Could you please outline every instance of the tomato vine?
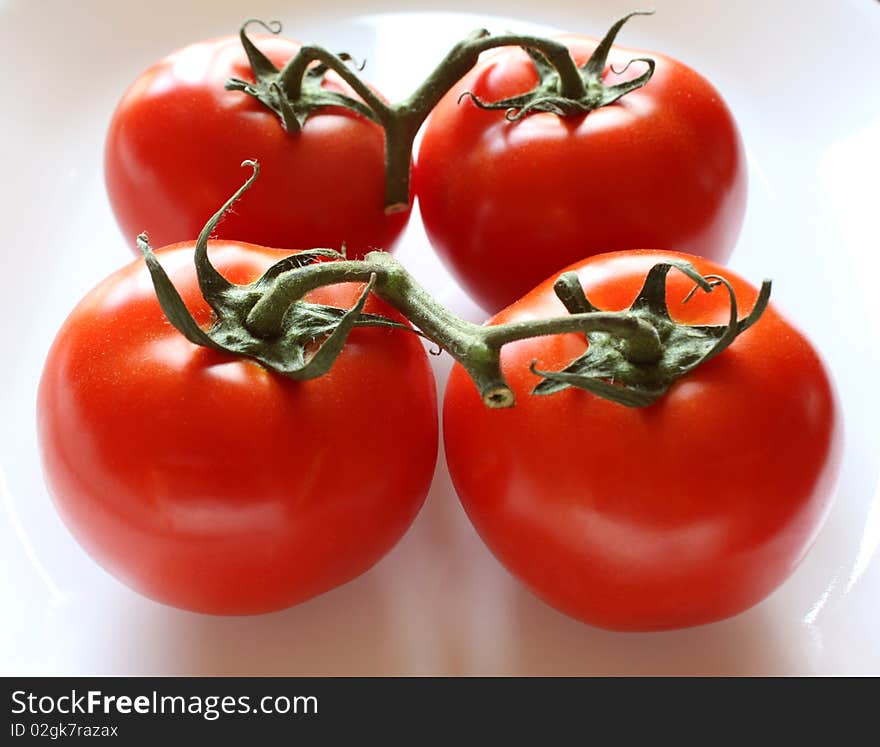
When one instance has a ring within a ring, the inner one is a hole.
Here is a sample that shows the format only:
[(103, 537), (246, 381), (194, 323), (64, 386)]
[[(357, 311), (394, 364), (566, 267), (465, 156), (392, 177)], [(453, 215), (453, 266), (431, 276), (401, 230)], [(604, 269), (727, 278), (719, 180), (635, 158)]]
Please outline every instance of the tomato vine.
[[(702, 276), (688, 261), (660, 262), (648, 273), (642, 290), (627, 311), (601, 311), (587, 299), (573, 274), (562, 274), (554, 287), (569, 315), (486, 327), (460, 319), (430, 296), (394, 257), (385, 252), (371, 252), (363, 259), (349, 259), (330, 249), (317, 249), (290, 256), (275, 264), (253, 283), (239, 286), (228, 281), (209, 262), (208, 237), (229, 208), (255, 181), (260, 167), (254, 161), (244, 161), (254, 172), (204, 227), (196, 244), (195, 263), (201, 291), (216, 315), (212, 327), (205, 331), (195, 322), (142, 234), (138, 239), (165, 315), (191, 342), (233, 354), (251, 357), (270, 369), (295, 379), (313, 379), (329, 371), (354, 326), (402, 326), (381, 316), (361, 313), (367, 297), (371, 291), (402, 313), (422, 335), (450, 353), (472, 377), (486, 406), (497, 408), (513, 406), (514, 394), (501, 371), (500, 356), (502, 346), (526, 338), (567, 333), (585, 333), (590, 343), (586, 352), (560, 371), (541, 371), (532, 363), (532, 371), (543, 378), (532, 394), (549, 394), (572, 386), (627, 406), (646, 406), (657, 400), (679, 378), (724, 350), (759, 318), (769, 302), (771, 283), (765, 280), (751, 312), (740, 320), (734, 290), (722, 276)], [(730, 317), (726, 325), (684, 325), (672, 320), (665, 305), (665, 276), (674, 268), (688, 276), (704, 293), (722, 285), (730, 296)], [(305, 302), (304, 296), (315, 288), (354, 281), (366, 284), (356, 304), (346, 311)]]
[[(280, 70), (267, 58), (247, 35), (247, 28), (255, 23), (274, 34), (281, 33), (281, 23), (249, 19), (240, 28), (240, 38), (251, 65), (255, 83), (236, 78), (226, 81), (227, 89), (240, 91), (257, 99), (276, 114), (286, 130), (292, 134), (298, 133), (309, 117), (325, 107), (344, 107), (382, 126), (385, 136), (386, 214), (408, 209), (410, 198), (410, 177), (413, 146), (416, 135), (426, 118), (448, 91), (475, 65), (483, 52), (499, 47), (520, 46), (530, 55), (539, 77), (538, 85), (531, 91), (516, 97), (495, 102), (483, 102), (471, 94), (472, 99), (479, 107), (506, 109), (510, 119), (518, 119), (532, 112), (551, 112), (561, 116), (581, 115), (610, 104), (647, 83), (654, 72), (654, 62), (649, 57), (631, 60), (644, 62), (647, 69), (633, 79), (609, 86), (602, 79), (608, 54), (622, 26), (634, 15), (650, 15), (654, 11), (633, 11), (614, 23), (588, 61), (578, 67), (567, 47), (560, 41), (529, 35), (513, 34), (491, 35), (486, 29), (478, 29), (454, 46), (414, 92), (399, 103), (388, 104), (360, 78), (350, 65), (352, 58), (346, 54), (335, 54), (318, 45), (305, 45)], [(339, 75), (361, 99), (326, 90), (320, 84), (329, 69)]]

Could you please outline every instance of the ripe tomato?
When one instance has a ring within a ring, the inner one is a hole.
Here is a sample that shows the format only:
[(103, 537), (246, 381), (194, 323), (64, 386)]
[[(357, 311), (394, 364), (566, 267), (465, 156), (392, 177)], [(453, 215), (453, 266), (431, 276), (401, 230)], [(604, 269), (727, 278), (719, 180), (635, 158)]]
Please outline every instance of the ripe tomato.
[[(505, 120), (505, 111), (479, 109), (470, 99), (458, 100), (466, 90), (488, 103), (530, 91), (538, 79), (532, 63), (523, 50), (513, 49), (487, 56), (451, 90), (435, 109), (425, 128), (414, 173), (414, 183), (429, 240), (465, 290), (484, 308), (494, 311), (512, 302), (552, 273), (573, 262), (600, 252), (649, 247), (689, 252), (723, 262), (733, 249), (744, 215), (747, 179), (743, 146), (732, 116), (716, 90), (702, 77), (678, 61), (660, 54), (614, 47), (607, 61), (619, 71), (631, 58), (649, 56), (657, 62), (653, 76), (645, 86), (586, 116), (564, 118), (548, 113), (529, 114), (516, 123)], [(595, 39), (563, 37), (578, 65), (586, 62), (596, 45)], [(610, 85), (633, 76), (632, 72), (618, 75), (606, 67), (605, 82)]]
[[(444, 436), (448, 464), (459, 498), (480, 535), (503, 564), (541, 598), (572, 617), (613, 630), (651, 630), (691, 626), (731, 616), (759, 602), (787, 578), (810, 546), (826, 513), (837, 465), (837, 420), (832, 385), (816, 351), (771, 305), (760, 320), (722, 353), (681, 378), (653, 405), (639, 409), (624, 407), (573, 387), (545, 397), (529, 394), (540, 379), (529, 370), (533, 359), (540, 370), (560, 370), (585, 351), (584, 336), (572, 334), (514, 342), (502, 349), (502, 370), (515, 391), (516, 406), (507, 410), (488, 410), (460, 365), (453, 369), (444, 400)], [(670, 257), (690, 259), (701, 274), (718, 273), (731, 280), (742, 310), (749, 310), (757, 294), (746, 282), (711, 262), (670, 252), (636, 251), (596, 256), (574, 266), (590, 300), (601, 309), (622, 310), (634, 300), (651, 266)], [(687, 324), (725, 324), (729, 307), (724, 289), (708, 295), (699, 292), (684, 306), (681, 302), (694, 283), (675, 271), (669, 276), (667, 297), (672, 318)], [(566, 313), (549, 280), (493, 318), (491, 324)]]
[[(169, 605), (216, 614), (260, 613), (292, 605), (354, 578), (377, 562), (405, 532), (421, 506), (432, 478), (437, 448), (437, 419), (434, 380), (421, 342), (410, 332), (375, 328), (355, 328), (329, 374), (301, 383), (270, 372), (255, 363), (191, 344), (165, 320), (143, 261), (135, 261), (101, 283), (74, 309), (51, 347), (39, 388), (38, 431), (47, 482), (60, 514), (80, 543), (102, 566), (139, 592)], [(216, 267), (234, 282), (249, 282), (285, 254), (248, 244), (215, 242), (210, 253)], [(157, 253), (185, 302), (203, 325), (210, 317), (194, 276), (191, 243)], [(308, 300), (343, 307), (352, 307), (363, 285), (345, 284), (314, 291)], [(400, 318), (389, 306), (371, 296), (365, 310)]]
[[(122, 231), (131, 239), (147, 228), (154, 246), (195, 239), (206, 221), (241, 182), (240, 162), (256, 158), (263, 167), (260, 181), (253, 187), (247, 211), (229, 213), (218, 227), (216, 236), (289, 249), (346, 248), (348, 256), (360, 256), (372, 248), (390, 249), (408, 220), (408, 211), (390, 215), (384, 213), (384, 137), (381, 127), (344, 109), (325, 110), (307, 121), (300, 133), (287, 133), (274, 113), (247, 94), (223, 89), (228, 78), (254, 79), (238, 36), (193, 44), (154, 64), (133, 83), (118, 105), (111, 122), (105, 146), (105, 176), (110, 201)], [(280, 38), (257, 37), (257, 45), (278, 68), (296, 53), (300, 45)], [(334, 74), (328, 73), (323, 87), (354, 95)]]

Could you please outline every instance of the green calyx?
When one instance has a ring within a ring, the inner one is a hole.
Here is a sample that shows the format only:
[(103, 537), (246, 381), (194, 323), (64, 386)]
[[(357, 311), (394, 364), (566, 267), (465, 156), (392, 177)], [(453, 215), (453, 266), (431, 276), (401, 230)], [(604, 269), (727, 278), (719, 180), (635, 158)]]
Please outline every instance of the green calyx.
[[(169, 321), (194, 344), (255, 360), (272, 371), (300, 381), (326, 374), (341, 352), (352, 329), (359, 326), (383, 327), (419, 334), (447, 352), (469, 373), (488, 408), (512, 407), (515, 396), (501, 368), (500, 355), (504, 345), (528, 338), (569, 333), (586, 335), (588, 350), (560, 371), (543, 371), (533, 361), (531, 369), (541, 380), (531, 394), (548, 395), (570, 388), (582, 389), (622, 405), (640, 407), (656, 402), (675, 381), (720, 353), (760, 318), (768, 303), (771, 287), (765, 280), (752, 311), (739, 320), (736, 296), (730, 283), (720, 276), (701, 276), (691, 264), (681, 261), (657, 263), (648, 273), (643, 288), (629, 309), (615, 312), (598, 310), (586, 297), (575, 272), (562, 274), (553, 288), (569, 314), (483, 327), (459, 318), (432, 298), (394, 257), (384, 252), (371, 252), (363, 260), (350, 260), (330, 249), (315, 249), (294, 254), (274, 264), (258, 280), (244, 286), (231, 283), (218, 272), (208, 259), (208, 237), (227, 210), (252, 185), (259, 171), (255, 161), (243, 162), (254, 170), (251, 176), (208, 222), (196, 242), (194, 261), (201, 292), (215, 314), (212, 325), (204, 330), (195, 321), (149, 246), (146, 235), (138, 237), (161, 306)], [(730, 297), (730, 316), (726, 325), (685, 325), (671, 319), (666, 304), (666, 278), (673, 267), (688, 276), (705, 293), (723, 285)], [(349, 310), (304, 301), (306, 294), (320, 287), (352, 282), (365, 284), (355, 304)], [(415, 328), (362, 310), (371, 292), (401, 312)]]
[[(267, 23), (257, 19), (250, 19), (243, 24), (239, 33), (240, 39), (251, 66), (255, 81), (251, 83), (237, 78), (229, 79), (225, 85), (226, 89), (240, 91), (257, 99), (274, 112), (288, 132), (294, 133), (299, 131), (311, 115), (326, 107), (341, 107), (351, 110), (372, 121), (377, 121), (372, 109), (361, 101), (323, 87), (323, 81), (330, 68), (327, 64), (304, 65), (280, 70), (263, 54), (246, 33), (249, 26), (256, 24), (273, 34), (281, 33), (281, 24), (276, 21)], [(338, 68), (345, 69), (352, 58), (346, 52), (335, 55), (321, 51), (333, 60)], [(289, 91), (289, 86), (296, 90)]]
[(494, 102), (485, 102), (470, 92), (464, 92), (460, 98), (468, 97), (480, 108), (490, 110), (505, 110), (508, 121), (517, 121), (532, 113), (547, 112), (563, 117), (584, 115), (599, 108), (612, 104), (625, 95), (646, 85), (652, 76), (655, 68), (655, 61), (650, 58), (637, 58), (629, 61), (623, 69), (615, 72), (621, 74), (635, 62), (643, 62), (648, 67), (642, 74), (630, 80), (613, 85), (605, 85), (603, 78), (607, 58), (618, 33), (624, 24), (634, 15), (651, 15), (655, 11), (634, 11), (617, 21), (606, 34), (587, 61), (577, 69), (579, 74), (579, 84), (563, 81), (558, 70), (539, 49), (527, 46), (522, 47), (531, 59), (539, 80), (535, 88), (526, 93)]
[[(650, 405), (667, 392), (675, 381), (722, 352), (742, 333), (759, 319), (768, 304), (771, 291), (771, 281), (763, 281), (757, 300), (747, 318), (739, 319), (736, 296), (729, 282), (720, 276), (703, 276), (688, 262), (670, 262), (656, 264), (649, 272), (642, 290), (626, 313), (643, 320), (656, 331), (656, 339), (634, 346), (631, 339), (601, 331), (587, 333), (588, 347), (585, 353), (559, 372), (540, 371), (533, 362), (531, 371), (544, 379), (533, 389), (533, 394), (548, 395), (574, 386), (623, 405), (638, 407)], [(673, 267), (695, 281), (695, 287), (685, 301), (698, 289), (708, 292), (721, 285), (729, 293), (730, 315), (726, 325), (687, 325), (676, 322), (670, 317), (666, 302), (666, 277)], [(554, 290), (571, 313), (598, 312), (585, 296), (575, 273), (566, 273), (555, 282)]]
[(201, 292), (214, 313), (214, 321), (209, 330), (204, 330), (197, 324), (151, 249), (146, 234), (138, 236), (138, 245), (146, 261), (161, 308), (171, 323), (192, 343), (230, 354), (252, 358), (271, 370), (297, 380), (314, 378), (327, 372), (341, 351), (350, 332), (356, 326), (377, 326), (410, 329), (404, 325), (380, 316), (364, 313), (363, 308), (373, 284), (370, 279), (353, 308), (346, 310), (293, 298), (270, 334), (256, 334), (246, 323), (253, 308), (273, 286), (279, 276), (322, 260), (341, 258), (339, 253), (329, 249), (315, 249), (286, 257), (269, 268), (258, 280), (246, 285), (234, 284), (225, 279), (209, 261), (207, 247), (209, 235), (232, 204), (253, 182), (258, 174), (257, 162), (245, 161), (243, 165), (251, 165), (255, 172), (209, 221), (198, 238), (195, 251), (195, 264)]

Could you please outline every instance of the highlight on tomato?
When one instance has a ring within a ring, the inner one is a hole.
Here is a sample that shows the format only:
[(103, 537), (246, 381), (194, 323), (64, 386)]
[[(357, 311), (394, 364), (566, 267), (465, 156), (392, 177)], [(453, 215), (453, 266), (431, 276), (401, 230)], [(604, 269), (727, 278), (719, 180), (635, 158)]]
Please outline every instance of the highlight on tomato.
[[(147, 229), (155, 246), (196, 239), (207, 219), (240, 184), (239, 162), (256, 157), (264, 168), (246, 212), (229, 214), (217, 228), (217, 237), (294, 250), (329, 247), (358, 257), (375, 248), (391, 250), (410, 217), (406, 206), (390, 214), (385, 211), (384, 134), (371, 112), (339, 75), (323, 66), (304, 66), (295, 82), (301, 95), (294, 109), (279, 93), (286, 84), (281, 75), (303, 47), (287, 39), (263, 35), (251, 39), (246, 32), (251, 24), (261, 24), (268, 31), (280, 33), (280, 25), (249, 20), (238, 35), (191, 44), (154, 64), (134, 81), (119, 102), (111, 120), (105, 143), (105, 179), (110, 202), (124, 236), (132, 237)], [(363, 91), (379, 97), (365, 85)]]
[[(556, 281), (548, 280), (489, 320), (487, 329), (527, 324), (565, 311), (636, 315), (656, 330), (656, 337), (636, 331), (572, 333), (517, 340), (501, 350), (501, 371), (515, 395), (516, 407), (488, 411), (461, 364), (454, 367), (446, 389), (443, 417), (446, 458), (456, 491), (477, 532), (508, 570), (544, 601), (572, 617), (607, 629), (648, 631), (693, 626), (735, 615), (762, 600), (790, 576), (813, 542), (828, 510), (838, 463), (840, 427), (831, 379), (814, 347), (772, 304), (739, 320), (736, 309), (766, 306), (768, 294), (711, 261), (669, 251), (629, 251), (595, 256), (574, 265)], [(694, 277), (684, 262), (710, 282), (714, 292), (695, 291)], [(730, 346), (716, 350), (723, 338)]]
[(559, 37), (578, 65), (575, 75), (535, 48), (509, 48), (485, 55), (437, 104), (424, 129), (412, 178), (425, 228), (433, 247), (467, 294), (492, 313), (517, 299), (552, 273), (585, 257), (615, 250), (653, 248), (688, 252), (724, 263), (732, 252), (744, 218), (747, 187), (746, 155), (734, 117), (717, 89), (695, 70), (665, 54), (612, 46), (619, 29), (635, 12), (617, 22), (602, 41), (575, 34)]

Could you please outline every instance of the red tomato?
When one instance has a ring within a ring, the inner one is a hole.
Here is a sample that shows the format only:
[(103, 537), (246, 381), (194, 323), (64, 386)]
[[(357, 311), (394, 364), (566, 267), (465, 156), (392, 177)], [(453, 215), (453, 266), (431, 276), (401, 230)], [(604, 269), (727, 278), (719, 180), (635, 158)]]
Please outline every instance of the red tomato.
[[(120, 101), (111, 121), (105, 148), (105, 175), (110, 201), (122, 230), (134, 246), (134, 236), (148, 228), (154, 246), (195, 239), (206, 221), (241, 183), (240, 162), (254, 158), (262, 164), (262, 176), (251, 192), (247, 211), (229, 213), (216, 230), (216, 236), (289, 249), (340, 248), (344, 243), (349, 256), (361, 256), (372, 248), (390, 249), (408, 220), (409, 211), (385, 216), (384, 139), (382, 128), (355, 114), (339, 109), (320, 111), (296, 134), (287, 133), (273, 112), (243, 92), (224, 90), (224, 82), (231, 77), (254, 81), (238, 36), (190, 45), (155, 64), (138, 78)], [(279, 67), (297, 52), (299, 44), (282, 39), (256, 36), (257, 45)], [(353, 95), (333, 73), (328, 74), (324, 86)]]
[[(143, 262), (137, 260), (100, 283), (72, 312), (51, 348), (39, 388), (38, 431), (47, 483), (62, 517), (80, 543), (102, 566), (139, 592), (170, 605), (216, 614), (260, 613), (287, 607), (345, 582), (370, 568), (397, 542), (417, 514), (431, 482), (437, 449), (437, 419), (434, 380), (421, 342), (407, 331), (355, 328), (329, 374), (300, 383), (265, 370), (258, 364), (192, 345), (164, 319)], [(285, 254), (248, 244), (215, 242), (210, 254), (218, 269), (235, 282), (250, 282)], [(197, 289), (191, 244), (157, 253), (196, 319), (206, 324), (210, 314)], [(343, 307), (353, 306), (363, 285), (345, 284), (315, 291), (308, 300)], [(401, 318), (383, 302), (370, 297), (365, 310)]]
[[(512, 49), (486, 57), (438, 104), (425, 128), (413, 179), (429, 240), (465, 290), (483, 307), (494, 311), (514, 301), (547, 276), (569, 264), (600, 252), (649, 247), (689, 252), (723, 262), (733, 249), (744, 215), (747, 178), (744, 151), (734, 119), (716, 90), (702, 77), (678, 61), (656, 53), (614, 47), (608, 63), (620, 70), (630, 58), (648, 56), (657, 61), (654, 75), (644, 87), (586, 116), (563, 118), (547, 113), (530, 114), (517, 122), (507, 122), (504, 111), (483, 111), (467, 99), (457, 102), (465, 90), (490, 103), (529, 91), (538, 81), (532, 63), (521, 49)], [(586, 61), (597, 42), (581, 37), (564, 37), (578, 65)], [(632, 71), (620, 76), (607, 69), (604, 82), (611, 84), (633, 76)]]
[[(706, 623), (738, 613), (763, 599), (789, 576), (811, 544), (826, 513), (837, 465), (837, 417), (832, 385), (816, 351), (771, 305), (760, 320), (728, 349), (677, 381), (666, 395), (648, 408), (627, 408), (573, 387), (545, 397), (529, 394), (540, 379), (528, 369), (534, 359), (539, 370), (559, 370), (585, 351), (584, 336), (571, 334), (521, 341), (502, 348), (502, 370), (515, 391), (516, 406), (507, 410), (488, 410), (460, 365), (454, 368), (445, 394), (444, 429), (447, 461), (459, 498), (480, 535), (502, 563), (540, 597), (563, 612), (594, 625), (617, 630), (658, 630)], [(731, 280), (744, 314), (758, 295), (752, 286), (714, 263), (676, 253), (637, 251), (596, 256), (574, 266), (590, 300), (604, 310), (622, 310), (634, 300), (650, 266), (668, 257), (689, 259), (702, 274), (717, 273)], [(668, 281), (668, 303), (673, 318), (687, 324), (726, 324), (729, 306), (723, 288), (680, 303), (694, 283), (673, 270)], [(492, 319), (492, 324), (566, 313), (547, 281)]]

